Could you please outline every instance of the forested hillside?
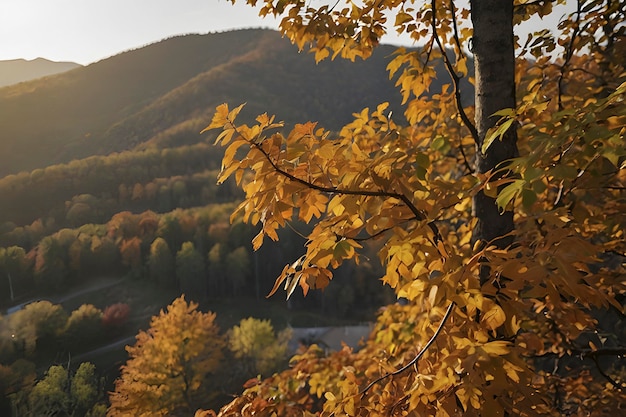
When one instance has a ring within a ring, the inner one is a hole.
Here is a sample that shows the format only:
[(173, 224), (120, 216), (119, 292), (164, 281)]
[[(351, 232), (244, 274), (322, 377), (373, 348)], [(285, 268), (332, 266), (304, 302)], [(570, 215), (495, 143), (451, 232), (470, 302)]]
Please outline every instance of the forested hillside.
[[(229, 216), (244, 195), (232, 182), (216, 185), (222, 154), (213, 144), (215, 134), (199, 134), (220, 102), (247, 103), (244, 119), (265, 110), (275, 112), (289, 125), (306, 120), (324, 119), (329, 129), (337, 129), (353, 117), (352, 112), (368, 103), (391, 102), (389, 111), (400, 113), (400, 95), (387, 75), (385, 60), (393, 51), (383, 46), (375, 58), (354, 64), (343, 61), (314, 64), (312, 59), (270, 30), (245, 30), (226, 33), (176, 37), (64, 73), (0, 89), (0, 308), (0, 388), (6, 396), (0, 403), (0, 414), (11, 405), (25, 414), (44, 406), (36, 397), (35, 381), (63, 371), (70, 380), (88, 371), (101, 394), (111, 386), (125, 357), (124, 346), (156, 313), (181, 294), (218, 313), (216, 321), (226, 329), (249, 315), (273, 320), (277, 327), (359, 322), (372, 319), (376, 308), (393, 300), (391, 292), (379, 289), (375, 277), (380, 276), (376, 245), (369, 245), (370, 261), (345, 266), (336, 273), (337, 286), (308, 298), (294, 297), (287, 304), (283, 298), (265, 299), (286, 261), (303, 255), (307, 226), (295, 223), (281, 235), (281, 244), (268, 244), (255, 253), (250, 244), (258, 229)], [(94, 362), (99, 370), (69, 368), (49, 367), (68, 357)]]
[[(8, 278), (0, 281), (0, 302), (5, 306), (52, 291), (61, 293), (99, 276), (113, 273), (141, 278), (149, 277), (148, 264), (154, 239), (164, 237), (170, 257), (175, 257), (185, 241), (192, 242), (203, 260), (198, 277), (210, 274), (234, 252), (246, 257), (238, 291), (258, 297), (267, 293), (282, 260), (262, 263), (270, 272), (252, 268), (249, 239), (237, 239), (237, 245), (220, 243), (230, 232), (216, 232), (230, 227), (225, 216), (206, 221), (206, 215), (186, 214), (185, 210), (235, 202), (243, 196), (229, 183), (216, 187), (221, 155), (211, 143), (213, 137), (199, 133), (218, 103), (247, 101), (244, 119), (265, 109), (279, 113), (288, 124), (301, 120), (325, 119), (334, 130), (351, 118), (351, 111), (367, 103), (390, 101), (390, 111), (400, 108), (400, 96), (387, 76), (385, 60), (393, 49), (383, 47), (375, 58), (352, 65), (344, 60), (316, 64), (272, 30), (244, 30), (225, 33), (176, 37), (122, 54), (64, 74), (0, 89), (0, 173), (0, 192), (4, 200), (0, 208), (0, 272)], [(208, 287), (195, 296), (200, 300), (234, 293), (217, 285), (210, 293)], [(105, 249), (112, 251), (109, 259), (98, 252)], [(246, 238), (257, 232), (246, 225)], [(208, 238), (211, 233), (223, 234), (221, 238)], [(254, 285), (245, 285), (245, 279), (254, 279)], [(171, 228), (182, 231), (175, 238)], [(117, 223), (127, 224), (121, 233)], [(183, 290), (178, 281), (172, 288)]]
[(299, 51), (276, 32), (267, 30), (242, 30), (225, 33), (176, 37), (140, 49), (127, 52), (68, 73), (0, 89), (0, 175), (8, 175), (82, 158), (133, 149), (138, 146), (171, 146), (194, 143), (201, 140), (198, 133), (215, 107), (223, 102), (247, 102), (246, 115), (255, 115), (260, 111), (276, 112), (287, 122), (323, 119), (332, 130), (338, 128), (349, 120), (354, 109), (372, 102), (390, 101), (399, 116), (400, 95), (387, 75), (385, 58), (393, 52), (393, 48), (381, 48), (373, 59), (352, 65), (342, 60), (312, 64), (312, 57)]

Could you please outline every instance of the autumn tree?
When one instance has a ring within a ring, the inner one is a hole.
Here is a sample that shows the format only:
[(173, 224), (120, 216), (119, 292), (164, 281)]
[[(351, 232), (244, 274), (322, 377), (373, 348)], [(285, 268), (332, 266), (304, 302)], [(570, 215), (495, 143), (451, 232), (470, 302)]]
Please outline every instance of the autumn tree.
[(20, 412), (40, 416), (92, 416), (96, 415), (102, 404), (103, 384), (97, 375), (93, 364), (86, 362), (81, 364), (74, 373), (62, 366), (54, 365), (49, 368), (43, 378), (37, 382), (28, 394), (28, 404), (29, 410), (20, 410)]
[(0, 282), (2, 282), (2, 287), (6, 289), (4, 297), (12, 301), (18, 296), (24, 293), (32, 283), (32, 276), (30, 262), (24, 249), (18, 246), (11, 246), (6, 248), (0, 248)]
[(114, 271), (118, 270), (120, 263), (120, 253), (114, 241), (108, 237), (100, 237), (96, 235), (92, 237), (91, 247), (90, 248), (92, 256), (94, 260), (94, 268), (97, 268), (100, 273)]
[(209, 250), (207, 256), (207, 283), (209, 295), (213, 296), (227, 293), (224, 289), (227, 276), (225, 272), (225, 266), (222, 258), (223, 244), (219, 243), (215, 243)]
[(64, 332), (68, 317), (62, 306), (48, 301), (37, 301), (27, 305), (22, 309), (9, 316), (9, 325), (12, 339), (22, 354), (31, 355), (35, 353), (42, 354), (50, 353), (56, 351), (60, 335)]
[(166, 310), (152, 318), (150, 328), (146, 331), (139, 331), (135, 345), (126, 347), (130, 358), (121, 369), (121, 376), (115, 381), (115, 389), (110, 396), (110, 406), (107, 416), (147, 416), (190, 415), (200, 406), (210, 404), (211, 393), (204, 389), (212, 384), (207, 380), (217, 372), (222, 363), (225, 341), (215, 323), (215, 313), (203, 313), (197, 310), (198, 305), (192, 302), (188, 304), (182, 295), (171, 303)]
[(125, 303), (116, 303), (106, 307), (102, 315), (102, 325), (110, 330), (115, 328), (119, 328), (123, 326), (128, 322), (131, 310), (129, 305)]
[(248, 250), (244, 247), (240, 246), (226, 255), (225, 266), (227, 278), (232, 285), (233, 296), (237, 296), (241, 288), (245, 287), (246, 282), (251, 272), (251, 264)]
[[(67, 248), (67, 239), (61, 239), (61, 235), (67, 235), (69, 230), (65, 229), (52, 236), (47, 236), (38, 243), (35, 263), (34, 278), (35, 284), (43, 288), (54, 290), (59, 290), (67, 281), (69, 274)], [(70, 240), (74, 241), (74, 237)]]
[[(390, 306), (381, 316), (366, 346), (358, 352), (343, 351), (324, 358), (315, 350), (301, 356), (292, 369), (255, 385), (221, 411), (221, 415), (438, 415), (505, 415), (580, 414), (609, 415), (624, 409), (624, 387), (614, 358), (626, 349), (609, 322), (596, 320), (601, 309), (614, 321), (623, 316), (626, 213), (625, 183), (626, 79), (624, 56), (626, 28), (624, 3), (611, 0), (578, 0), (564, 15), (554, 32), (546, 28), (522, 38), (518, 35), (528, 20), (547, 16), (566, 1), (487, 0), (375, 1), (349, 2), (315, 5), (299, 0), (247, 0), (250, 5), (261, 3), (260, 14), (278, 16), (282, 34), (320, 60), (328, 58), (367, 59), (390, 27), (416, 41), (417, 49), (399, 48), (389, 61), (388, 71), (403, 95), (407, 125), (388, 112), (386, 103), (371, 103), (336, 133), (308, 121), (288, 131), (274, 117), (263, 113), (251, 125), (236, 120), (242, 107), (219, 106), (208, 129), (221, 129), (215, 143), (226, 147), (219, 182), (233, 176), (247, 194), (234, 215), (262, 228), (252, 243), (257, 250), (266, 236), (277, 241), (278, 229), (295, 220), (313, 224), (301, 257), (285, 266), (271, 293), (285, 287), (288, 298), (299, 286), (304, 293), (328, 286), (333, 276), (332, 270), (348, 260), (360, 262), (364, 240), (382, 240), (379, 256), (386, 269), (382, 278), (408, 305)], [(448, 80), (438, 91), (431, 89), (434, 78)], [(463, 80), (473, 83), (473, 93), (461, 88)]]
[(141, 276), (142, 259), (141, 246), (142, 240), (138, 237), (134, 237), (132, 238), (123, 240), (120, 245), (120, 252), (122, 264), (128, 267), (130, 276), (137, 277)]
[(37, 378), (36, 365), (32, 362), (23, 359), (19, 359), (14, 362), (8, 368), (4, 367), (3, 372), (3, 378), (8, 378), (1, 382), (8, 388), (5, 392), (11, 404), (11, 413), (19, 415), (27, 415), (29, 408), (29, 401), (28, 397), (34, 386)]
[(29, 395), (29, 403), (32, 413), (36, 415), (49, 416), (66, 414), (70, 406), (70, 401), (67, 393), (69, 390), (69, 380), (68, 371), (61, 366), (51, 366), (46, 373), (43, 379), (38, 381)]
[(196, 300), (200, 300), (205, 298), (207, 285), (206, 278), (204, 257), (196, 250), (195, 245), (191, 242), (185, 242), (177, 253), (175, 262), (176, 264), (176, 275), (181, 291), (188, 294)]
[(103, 334), (102, 332), (103, 328), (102, 324), (103, 312), (91, 304), (84, 304), (71, 313), (67, 321), (64, 331), (64, 338), (66, 346), (70, 351), (74, 352), (89, 346), (93, 346), (97, 342), (102, 339)]
[(292, 333), (287, 329), (277, 333), (269, 320), (263, 320), (250, 317), (242, 320), (228, 332), (228, 345), (236, 360), (232, 367), (240, 368), (242, 373), (248, 378), (260, 375), (269, 376), (287, 362), (287, 345)]
[(152, 243), (150, 247), (150, 251), (147, 262), (149, 277), (161, 286), (168, 288), (172, 287), (176, 283), (175, 260), (173, 255), (165, 239), (158, 237)]
[(175, 213), (168, 213), (160, 218), (158, 229), (158, 236), (166, 240), (172, 252), (178, 252), (184, 241), (184, 235), (180, 223), (174, 214)]

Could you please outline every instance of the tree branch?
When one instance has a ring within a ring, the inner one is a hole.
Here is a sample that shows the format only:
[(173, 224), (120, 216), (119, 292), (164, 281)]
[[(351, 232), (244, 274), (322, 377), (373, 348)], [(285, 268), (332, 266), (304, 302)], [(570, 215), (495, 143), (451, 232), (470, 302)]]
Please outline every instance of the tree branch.
[(394, 228), (385, 228), (373, 234), (363, 237), (351, 237), (346, 235), (342, 235), (335, 233), (335, 234), (338, 238), (342, 238), (354, 240), (356, 242), (364, 242), (369, 240), (374, 239), (393, 229)]
[[(426, 221), (427, 217), (425, 213), (417, 208), (406, 195), (399, 193), (386, 191), (358, 190), (343, 189), (333, 186), (325, 186), (316, 184), (300, 178), (282, 169), (274, 162), (269, 154), (257, 143), (252, 140), (247, 142), (260, 152), (271, 165), (275, 172), (285, 177), (294, 182), (301, 184), (308, 188), (329, 194), (353, 195), (369, 197), (379, 197), (396, 198), (402, 201), (405, 205), (413, 214), (416, 220), (422, 221)], [(444, 241), (436, 225), (433, 221), (428, 221), (427, 225), (434, 234), (435, 247), (437, 242)], [(233, 122), (229, 121), (237, 133), (243, 138), (239, 133)]]
[[(450, 5), (452, 16), (453, 30), (455, 43), (459, 51), (459, 55), (463, 53), (458, 34), (458, 29), (456, 15), (456, 9), (454, 5), (454, 1), (450, 0)], [(472, 168), (467, 157), (463, 146), (462, 139), (460, 139), (459, 144), (459, 149), (463, 157), (463, 161), (466, 168), (470, 174), (474, 174), (474, 169)], [(460, 91), (460, 84), (457, 91), (457, 86), (455, 83), (455, 97), (457, 100), (457, 107), (460, 113), (465, 113), (461, 106)], [(470, 128), (470, 131), (475, 141), (477, 137), (477, 132), (475, 136)], [(463, 121), (467, 126), (467, 122)], [(472, 127), (476, 127), (470, 123)], [(464, 117), (469, 120), (467, 116)], [(433, 14), (434, 17), (434, 11)]]
[[(626, 383), (619, 382), (612, 377), (603, 370), (599, 362), (599, 358), (605, 356), (622, 356), (626, 355), (626, 346), (621, 346), (617, 347), (592, 349), (569, 349), (569, 356), (578, 357), (581, 359), (589, 358), (593, 361), (598, 372), (602, 376), (617, 389), (626, 389)], [(557, 356), (554, 371), (553, 369), (553, 374), (557, 374), (558, 363), (559, 359), (563, 356), (559, 353), (553, 352), (547, 352), (543, 354), (534, 356), (536, 358), (543, 358), (551, 356)]]
[[(479, 144), (479, 138), (478, 131), (465, 112), (463, 108), (461, 100), (460, 83), (461, 78), (457, 75), (451, 62), (439, 38), (436, 26), (437, 26), (436, 15), (436, 0), (431, 0), (432, 4), (432, 22), (431, 24), (433, 32), (433, 36), (438, 46), (441, 51), (445, 66), (453, 82), (455, 99), (458, 112), (464, 124), (470, 132), (476, 144)], [(457, 43), (459, 42), (457, 33), (455, 32), (454, 36)], [(454, 15), (454, 7), (452, 11)], [(456, 31), (456, 23), (454, 26)]]
[(456, 304), (453, 301), (448, 307), (437, 329), (433, 335), (427, 343), (415, 357), (405, 365), (401, 368), (393, 372), (381, 376), (373, 381), (360, 392), (360, 394), (362, 397), (376, 384), (380, 382), (389, 377), (398, 375), (402, 373), (418, 362), (419, 360), (425, 353), (428, 349), (435, 341), (443, 329), (444, 326), (452, 312)]
[(470, 174), (474, 174), (474, 170), (471, 166), (465, 152), (464, 147), (463, 149), (462, 139), (460, 139), (459, 144), (459, 149), (461, 153), (463, 158), (463, 162), (466, 168)]
[(596, 358), (602, 356), (621, 356), (626, 355), (626, 346), (617, 346), (619, 347), (603, 348), (599, 348), (594, 350), (590, 349), (575, 349), (570, 352), (574, 355), (586, 358)]
[[(592, 349), (581, 349), (573, 348), (568, 350), (567, 354), (571, 356), (582, 358), (594, 358), (605, 356), (622, 356), (626, 355), (626, 346), (619, 346), (615, 347)], [(531, 356), (537, 358), (542, 358), (552, 356), (563, 356), (563, 353), (553, 352), (547, 352), (542, 354)]]
[(626, 388), (626, 384), (617, 381), (605, 372), (604, 371), (601, 367), (597, 356), (593, 356), (592, 359), (599, 373), (610, 383), (616, 388), (620, 390)]
[(557, 85), (557, 101), (559, 110), (563, 109), (562, 99), (563, 91), (563, 83), (565, 76), (566, 69), (574, 55), (574, 44), (577, 37), (580, 32), (582, 32), (580, 25), (582, 10), (582, 5), (580, 0), (577, 1), (576, 18), (575, 23), (576, 25), (573, 31), (567, 47), (565, 51), (565, 58), (563, 63), (560, 67), (559, 75)]

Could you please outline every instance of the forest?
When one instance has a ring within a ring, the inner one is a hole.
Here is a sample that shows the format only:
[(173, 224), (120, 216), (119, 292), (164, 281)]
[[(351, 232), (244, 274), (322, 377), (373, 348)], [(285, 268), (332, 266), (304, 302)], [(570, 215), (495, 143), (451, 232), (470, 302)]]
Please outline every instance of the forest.
[[(372, 263), (345, 266), (338, 276), (346, 283), (315, 297), (295, 297), (290, 300), (266, 298), (286, 260), (298, 256), (305, 242), (297, 228), (307, 229), (303, 223), (283, 232), (283, 242), (253, 252), (251, 241), (260, 229), (229, 217), (244, 195), (232, 180), (217, 186), (222, 154), (212, 143), (216, 136), (199, 134), (210, 114), (223, 97), (246, 97), (264, 103), (269, 96), (278, 108), (290, 108), (281, 95), (246, 91), (249, 74), (233, 74), (223, 69), (243, 60), (263, 78), (277, 71), (263, 56), (248, 55), (259, 43), (271, 49), (279, 59), (321, 80), (328, 86), (309, 91), (310, 106), (301, 114), (314, 113), (346, 78), (380, 80), (371, 74), (385, 72), (383, 61), (369, 63), (355, 73), (345, 64), (325, 67), (321, 74), (273, 31), (250, 30), (200, 36), (191, 35), (169, 39), (76, 70), (0, 89), (2, 126), (0, 230), (0, 382), (2, 415), (102, 415), (109, 404), (108, 396), (128, 355), (124, 347), (133, 343), (138, 332), (148, 330), (151, 319), (181, 295), (204, 311), (214, 310), (225, 354), (235, 354), (227, 348), (228, 332), (249, 316), (261, 321), (261, 335), (268, 334), (267, 326), (276, 326), (276, 335), (288, 328), (342, 325), (372, 321), (378, 307), (393, 301), (393, 291), (381, 291), (375, 279), (382, 273), (372, 244)], [(247, 364), (239, 374), (223, 369), (219, 378), (230, 382), (203, 391), (211, 399), (198, 405), (218, 407), (239, 391), (245, 379), (259, 374), (255, 367)], [(392, 83), (377, 81), (369, 94), (386, 96), (393, 92)], [(332, 99), (349, 109), (355, 99), (347, 92)], [(272, 370), (287, 365), (283, 347), (273, 363)], [(174, 56), (189, 62), (185, 67), (162, 65)], [(148, 79), (136, 68), (161, 67)], [(73, 394), (73, 386), (85, 385), (88, 394)], [(108, 85), (107, 94), (92, 89), (99, 85)], [(327, 81), (324, 72), (336, 74), (339, 78)], [(45, 128), (45, 122), (54, 119), (54, 129)], [(300, 83), (300, 77), (292, 77), (293, 89)], [(214, 94), (217, 83), (225, 91)], [(23, 123), (28, 118), (42, 123)], [(204, 104), (196, 99), (204, 94)]]
[[(426, 416), (606, 416), (623, 414), (626, 401), (626, 331), (624, 325), (626, 290), (626, 61), (626, 6), (612, 0), (369, 1), (318, 5), (297, 1), (246, 1), (261, 4), (260, 15), (281, 16), (280, 32), (253, 30), (174, 38), (60, 75), (0, 89), (3, 135), (0, 221), (0, 291), (5, 312), (0, 318), (0, 383), (3, 411), (14, 415), (157, 416)], [(373, 322), (371, 335), (359, 345), (332, 352), (310, 339), (290, 348), (295, 327)], [(132, 83), (133, 74), (167, 56), (190, 64), (155, 72), (142, 83)], [(388, 29), (409, 35), (419, 47), (399, 49), (379, 44)], [(84, 90), (66, 109), (78, 113), (81, 123), (61, 112), (58, 100)], [(23, 121), (35, 117), (60, 120), (52, 132)], [(108, 81), (112, 94), (92, 106), (84, 106)], [(519, 29), (532, 23), (541, 27), (522, 38)], [(542, 17), (556, 17), (559, 25), (548, 31)]]

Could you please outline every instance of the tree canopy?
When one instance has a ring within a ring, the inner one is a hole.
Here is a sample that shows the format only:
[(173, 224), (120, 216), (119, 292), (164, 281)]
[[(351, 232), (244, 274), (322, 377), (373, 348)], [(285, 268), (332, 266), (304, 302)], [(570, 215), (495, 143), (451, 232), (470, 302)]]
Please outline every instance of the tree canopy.
[(140, 416), (162, 416), (193, 412), (198, 407), (209, 402), (205, 397), (209, 393), (202, 391), (209, 376), (217, 371), (221, 363), (226, 342), (219, 332), (218, 326), (214, 322), (216, 314), (197, 311), (198, 304), (187, 303), (182, 295), (171, 303), (167, 310), (152, 318), (150, 329), (139, 333), (135, 345), (126, 347), (130, 358), (121, 370), (121, 375), (115, 383), (115, 391), (110, 394), (110, 407), (106, 415), (115, 416), (135, 415)]
[[(215, 143), (226, 147), (219, 182), (233, 176), (247, 195), (233, 216), (262, 226), (252, 245), (258, 250), (266, 236), (278, 241), (278, 230), (297, 220), (311, 224), (302, 256), (285, 266), (271, 293), (285, 287), (288, 298), (299, 286), (304, 293), (329, 286), (335, 268), (347, 261), (361, 262), (364, 241), (380, 240), (379, 256), (386, 268), (381, 280), (408, 302), (385, 310), (365, 347), (357, 353), (345, 350), (325, 358), (314, 348), (293, 360), (294, 368), (253, 385), (221, 411), (221, 415), (450, 415), (610, 415), (624, 408), (624, 366), (614, 359), (625, 352), (625, 340), (614, 327), (624, 319), (626, 202), (625, 95), (626, 8), (614, 0), (578, 0), (572, 10), (563, 16), (555, 32), (538, 30), (521, 40), (515, 30), (529, 20), (549, 15), (565, 0), (545, 1), (504, 0), (448, 1), (371, 0), (315, 5), (299, 0), (247, 0), (250, 5), (261, 3), (260, 14), (279, 16), (282, 34), (320, 60), (328, 58), (367, 59), (388, 29), (407, 34), (420, 46), (413, 49), (399, 48), (388, 63), (389, 73), (403, 94), (407, 124), (401, 124), (384, 103), (370, 103), (339, 131), (330, 131), (311, 121), (287, 130), (273, 115), (261, 114), (252, 125), (236, 120), (242, 107), (219, 106), (208, 129), (222, 129)], [(431, 88), (438, 64), (447, 70), (448, 82), (435, 92)], [(469, 97), (460, 87), (462, 79), (474, 84), (474, 97)]]
[(243, 373), (249, 376), (264, 375), (268, 375), (280, 368), (286, 357), (287, 349), (287, 344), (291, 335), (291, 331), (287, 329), (276, 334), (270, 320), (261, 320), (250, 317), (242, 320), (228, 332), (228, 338), (229, 348), (238, 362), (233, 367), (240, 367)]

